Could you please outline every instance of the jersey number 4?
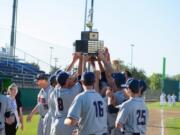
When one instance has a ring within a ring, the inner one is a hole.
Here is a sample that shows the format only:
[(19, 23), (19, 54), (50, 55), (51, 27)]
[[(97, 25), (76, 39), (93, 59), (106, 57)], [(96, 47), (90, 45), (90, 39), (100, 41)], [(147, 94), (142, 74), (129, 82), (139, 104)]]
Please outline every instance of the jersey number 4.
[(104, 111), (102, 105), (103, 107), (103, 102), (101, 101), (94, 101), (93, 104), (95, 108), (96, 112), (96, 117), (103, 117), (104, 113)]
[(62, 98), (58, 97), (60, 98), (57, 98), (58, 107), (59, 111), (62, 111), (64, 109), (63, 102)]
[(137, 125), (145, 125), (146, 123), (146, 111), (144, 110), (137, 110), (136, 115), (137, 113)]

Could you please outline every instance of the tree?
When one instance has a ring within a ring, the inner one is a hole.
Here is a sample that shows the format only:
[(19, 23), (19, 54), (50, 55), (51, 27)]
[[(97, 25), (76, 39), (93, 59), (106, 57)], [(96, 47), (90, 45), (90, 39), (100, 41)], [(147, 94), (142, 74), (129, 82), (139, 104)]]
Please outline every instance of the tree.
[(130, 70), (132, 74), (133, 77), (139, 79), (146, 81), (148, 80), (147, 76), (145, 75), (145, 71), (141, 69), (137, 69), (136, 67), (133, 67), (132, 70)]
[(112, 61), (112, 66), (115, 72), (125, 71), (125, 69), (128, 69), (128, 65), (127, 67), (124, 63), (125, 62), (119, 59), (115, 60)]
[(119, 72), (127, 70), (131, 72), (132, 76), (137, 79), (140, 79), (146, 81), (147, 85), (148, 83), (148, 79), (146, 75), (145, 76), (145, 71), (141, 69), (139, 69), (135, 67), (134, 66), (131, 70), (130, 67), (124, 64), (124, 61), (123, 61), (119, 59), (116, 60), (113, 60), (112, 63), (113, 68), (115, 72)]
[(61, 68), (51, 66), (51, 68), (49, 74), (53, 74), (58, 70)]
[(180, 74), (177, 74), (172, 77), (174, 80), (180, 81)]
[(153, 73), (149, 78), (150, 84), (151, 85), (149, 85), (152, 90), (158, 90), (162, 88), (161, 82), (162, 80), (162, 74), (157, 73)]
[(30, 64), (37, 68), (38, 69), (40, 69), (40, 67), (37, 63), (33, 62), (30, 62), (32, 63), (28, 63)]

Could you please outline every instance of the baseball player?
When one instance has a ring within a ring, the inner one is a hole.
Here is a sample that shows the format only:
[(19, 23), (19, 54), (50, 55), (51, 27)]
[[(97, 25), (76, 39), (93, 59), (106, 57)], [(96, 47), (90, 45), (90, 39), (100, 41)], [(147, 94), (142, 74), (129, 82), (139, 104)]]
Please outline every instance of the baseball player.
[(79, 135), (102, 135), (107, 133), (107, 106), (104, 100), (100, 95), (100, 94), (96, 92), (93, 88), (93, 87), (95, 80), (95, 76), (93, 72), (85, 72), (82, 77), (82, 85), (83, 83), (84, 92), (81, 93), (76, 96), (70, 108), (69, 109), (67, 117), (64, 122), (67, 125), (76, 125), (78, 122), (79, 126)]
[[(117, 89), (115, 93), (111, 94), (113, 96), (109, 97), (108, 96), (108, 101), (113, 100), (114, 100), (113, 103), (114, 101), (113, 105), (116, 106), (120, 105), (125, 101), (127, 100), (127, 96), (126, 98), (125, 92), (122, 86), (124, 83), (125, 85), (126, 79), (124, 75), (125, 74), (119, 73), (113, 73), (112, 76), (114, 80), (114, 84), (115, 84)], [(108, 112), (108, 128), (111, 135), (118, 135), (122, 134), (120, 130), (116, 128), (115, 127), (115, 123), (114, 125), (117, 116), (117, 112)], [(108, 108), (109, 106), (111, 103), (112, 102), (108, 102)], [(111, 91), (112, 93), (112, 90)]]
[(13, 111), (11, 106), (10, 103), (9, 99), (5, 96), (0, 94), (0, 135), (5, 135), (5, 123), (9, 124), (10, 125), (15, 122), (15, 117), (13, 113), (12, 113)]
[(55, 90), (54, 90), (57, 84), (56, 77), (56, 75), (52, 75), (49, 80), (50, 84), (50, 89), (49, 93), (50, 92), (48, 100), (48, 111), (45, 116), (43, 120), (43, 124), (44, 126), (43, 131), (43, 135), (50, 135), (51, 131), (51, 127), (53, 121), (54, 123), (54, 119), (55, 105), (51, 102), (53, 102), (53, 97), (54, 99), (53, 95), (55, 94), (53, 94)]
[(28, 115), (27, 120), (29, 122), (30, 122), (32, 118), (35, 113), (39, 112), (40, 116), (39, 122), (38, 125), (38, 135), (43, 135), (43, 128), (44, 128), (43, 124), (43, 120), (48, 110), (48, 99), (50, 92), (50, 87), (48, 81), (48, 76), (45, 74), (38, 74), (36, 78), (37, 84), (41, 89), (38, 95), (38, 102), (37, 104), (30, 114)]
[(146, 131), (147, 122), (148, 116), (148, 111), (144, 101), (145, 100), (140, 97), (139, 96), (139, 81), (135, 79), (132, 79), (128, 81), (126, 87), (127, 85), (127, 91), (130, 97), (130, 99), (123, 103), (118, 114), (115, 125), (118, 128), (124, 128), (124, 134), (127, 135), (145, 135)]
[(64, 121), (67, 116), (68, 110), (72, 102), (76, 95), (82, 91), (82, 89), (79, 83), (76, 83), (72, 88), (72, 80), (71, 76), (67, 73), (62, 71), (58, 76), (57, 80), (59, 85), (59, 87), (55, 89), (54, 96), (55, 112), (55, 120), (53, 125), (52, 126), (51, 135), (71, 135), (75, 127), (76, 126), (72, 126), (70, 127), (64, 124)]

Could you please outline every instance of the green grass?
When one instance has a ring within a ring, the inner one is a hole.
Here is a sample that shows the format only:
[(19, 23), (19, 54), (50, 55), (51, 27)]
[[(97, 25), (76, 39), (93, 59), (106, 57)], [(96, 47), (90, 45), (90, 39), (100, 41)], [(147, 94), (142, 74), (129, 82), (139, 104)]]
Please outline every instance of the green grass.
[(179, 119), (175, 118), (170, 118), (166, 120), (166, 127), (168, 130), (168, 135), (179, 135), (180, 133), (180, 117)]
[(158, 109), (163, 108), (165, 110), (170, 110), (168, 109), (175, 110), (180, 110), (180, 102), (176, 102), (176, 105), (169, 106), (167, 102), (164, 106), (161, 106), (159, 102), (150, 102), (148, 103), (147, 104), (149, 110), (154, 109)]
[[(19, 128), (17, 134), (18, 135), (35, 135), (37, 134), (37, 130), (39, 115), (35, 115), (32, 119), (31, 123), (27, 123), (26, 120), (26, 116), (28, 115), (25, 115), (24, 118), (24, 129), (22, 132)], [(168, 118), (166, 121), (165, 126), (166, 126), (168, 131), (168, 135), (180, 135), (180, 118), (178, 119), (172, 118)], [(164, 108), (164, 110), (168, 110), (168, 109), (172, 111), (175, 110), (180, 110), (180, 102), (177, 102), (175, 106), (168, 107), (170, 106), (166, 105), (164, 107), (160, 106), (159, 102), (151, 102), (147, 103), (147, 105), (149, 110), (156, 109)]]
[(26, 122), (26, 119), (27, 115), (25, 115), (24, 118), (24, 130), (23, 131), (19, 128), (17, 132), (17, 135), (37, 135), (37, 129), (39, 117), (39, 115), (34, 115), (31, 122), (29, 123)]

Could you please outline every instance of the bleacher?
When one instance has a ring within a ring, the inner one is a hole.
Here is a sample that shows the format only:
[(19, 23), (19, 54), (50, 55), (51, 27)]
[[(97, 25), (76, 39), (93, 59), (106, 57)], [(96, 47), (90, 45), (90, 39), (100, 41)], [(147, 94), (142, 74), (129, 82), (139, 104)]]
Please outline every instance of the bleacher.
[(44, 71), (42, 71), (37, 67), (32, 64), (27, 63), (23, 62), (18, 59), (7, 57), (3, 57), (5, 56), (0, 55), (0, 71), (4, 74), (11, 76), (12, 76), (12, 81), (16, 83), (19, 87), (28, 88), (32, 88), (36, 87), (36, 83), (35, 85), (34, 80), (37, 74), (42, 73), (44, 73)]

